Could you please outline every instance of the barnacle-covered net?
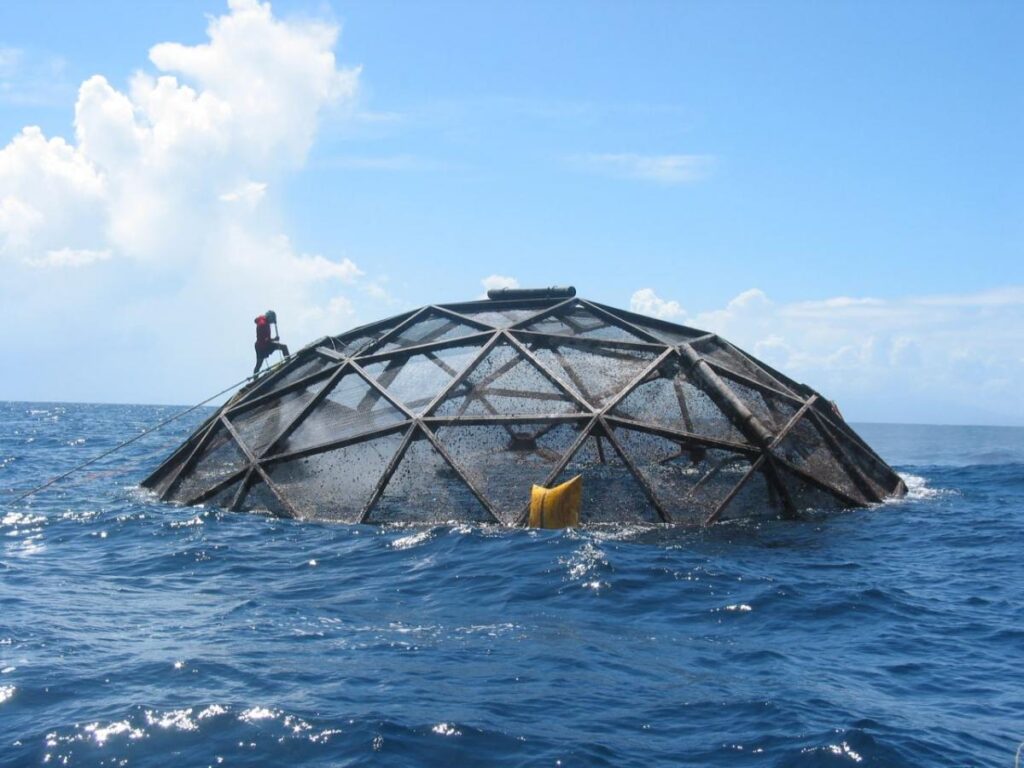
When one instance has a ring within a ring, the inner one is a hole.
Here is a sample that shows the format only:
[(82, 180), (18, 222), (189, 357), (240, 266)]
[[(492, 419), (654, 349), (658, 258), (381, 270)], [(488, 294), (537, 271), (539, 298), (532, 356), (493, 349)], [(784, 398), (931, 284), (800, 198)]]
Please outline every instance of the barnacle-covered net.
[(906, 491), (899, 477), (843, 420), (830, 402), (714, 335), (573, 297), (482, 301), (426, 307), (312, 343), (277, 370), (242, 390), (203, 425), (143, 483), (168, 501), (267, 511), (277, 515), (355, 523), (464, 521), (524, 525), (532, 484), (548, 485), (583, 475), (583, 522), (705, 523), (746, 516), (795, 516), (807, 508), (866, 505)]

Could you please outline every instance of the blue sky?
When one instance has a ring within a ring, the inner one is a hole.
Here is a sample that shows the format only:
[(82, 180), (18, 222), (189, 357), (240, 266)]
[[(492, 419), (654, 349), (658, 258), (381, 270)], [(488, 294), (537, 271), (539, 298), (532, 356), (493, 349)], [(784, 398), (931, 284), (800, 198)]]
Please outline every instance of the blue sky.
[(853, 420), (1022, 424), (1024, 372), (1024, 150), (1024, 55), (1018, 41), (1024, 10), (1018, 3), (408, 3), (220, 2), (36, 4), (0, 5), (0, 257), (8, 346), (0, 399), (190, 402), (242, 377), (251, 366), (252, 315), (273, 306), (291, 346), (424, 303), (475, 297), (492, 275), (527, 286), (572, 283), (586, 296), (713, 330), (836, 398)]

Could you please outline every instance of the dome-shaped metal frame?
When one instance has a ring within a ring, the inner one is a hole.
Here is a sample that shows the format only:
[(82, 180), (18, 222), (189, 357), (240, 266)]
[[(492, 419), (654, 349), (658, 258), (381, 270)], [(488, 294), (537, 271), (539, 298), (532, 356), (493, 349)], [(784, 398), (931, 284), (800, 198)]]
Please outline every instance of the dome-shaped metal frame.
[(562, 299), (491, 300), (429, 306), (312, 343), (278, 369), (243, 389), (204, 424), (143, 483), (165, 499), (189, 504), (208, 503), (232, 509), (263, 509), (282, 516), (355, 522), (433, 522), (453, 520), (525, 525), (531, 484), (549, 485), (576, 474), (584, 475), (584, 522), (631, 521), (710, 524), (725, 518), (755, 515), (795, 516), (808, 507), (866, 505), (906, 491), (902, 481), (843, 420), (830, 401), (711, 334), (573, 297)]

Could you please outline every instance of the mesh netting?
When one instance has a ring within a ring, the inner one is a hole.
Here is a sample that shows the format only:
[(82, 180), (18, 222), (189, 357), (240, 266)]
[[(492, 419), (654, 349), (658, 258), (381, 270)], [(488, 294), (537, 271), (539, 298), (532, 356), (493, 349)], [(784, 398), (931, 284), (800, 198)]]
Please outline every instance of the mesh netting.
[(422, 432), (415, 436), (390, 479), (381, 497), (371, 511), (367, 521), (381, 523), (410, 522), (468, 522), (483, 523), (496, 521), (457, 472), (442, 456)]
[(434, 313), (427, 313), (399, 331), (383, 340), (376, 352), (388, 352), (413, 346), (452, 339), (480, 333), (482, 329), (459, 321), (448, 316)]
[(328, 366), (328, 362), (318, 355), (309, 355), (304, 359), (297, 359), (282, 370), (272, 383), (274, 389), (279, 389), (318, 373)]
[(711, 334), (580, 300), (534, 299), (466, 302), (407, 313), (311, 344), (282, 367), (245, 388), (171, 455), (144, 483), (168, 500), (263, 511), (271, 514), (352, 523), (461, 521), (513, 525), (524, 523), (532, 485), (560, 482), (578, 474), (583, 477), (583, 522), (703, 523), (744, 517), (791, 516), (815, 509), (870, 503), (905, 490), (898, 476), (849, 427), (827, 400)]
[(825, 440), (816, 424), (809, 416), (805, 415), (791, 428), (774, 449), (775, 455), (787, 464), (814, 476), (824, 483), (839, 491), (847, 497), (863, 503), (868, 501)]
[(639, 522), (648, 523), (660, 522), (660, 516), (636, 478), (630, 471), (607, 437), (591, 434), (584, 441), (557, 478), (556, 483), (562, 483), (579, 474), (583, 481), (583, 503), (581, 513), (581, 523)]
[(194, 458), (191, 466), (186, 465), (178, 476), (178, 482), (172, 485), (169, 493), (173, 493), (176, 499), (187, 502), (192, 501), (247, 465), (247, 459), (224, 426), (219, 425), (200, 450), (199, 456)]
[(719, 338), (715, 337), (694, 344), (694, 349), (699, 352), (704, 359), (722, 369), (751, 379), (759, 383), (791, 395), (795, 395), (788, 385), (770, 374), (764, 369), (760, 367), (744, 354)]
[(611, 342), (583, 343), (569, 339), (550, 338), (543, 340), (530, 339), (529, 348), (544, 366), (566, 380), (585, 401), (599, 408), (622, 392), (626, 385), (645, 370), (656, 358), (656, 352), (620, 347)]
[(401, 434), (390, 434), (327, 451), (269, 465), (268, 474), (284, 496), (290, 500), (298, 514), (305, 518), (331, 520), (353, 523), (358, 522), (387, 466), (396, 453), (402, 441)]
[(713, 399), (685, 374), (666, 372), (641, 384), (610, 410), (611, 415), (709, 438), (745, 444), (749, 441)]
[(232, 424), (244, 443), (254, 455), (261, 456), (314, 399), (327, 383), (327, 379), (321, 379), (306, 387), (288, 391), (255, 407), (236, 413), (229, 413), (227, 418)]
[(290, 512), (282, 502), (277, 493), (266, 485), (261, 477), (253, 481), (246, 493), (244, 504), (246, 508), (271, 514), (275, 516), (284, 517), (289, 516)]
[(230, 508), (241, 486), (245, 481), (245, 474), (228, 483), (219, 489), (210, 493), (203, 501), (204, 504), (215, 507)]
[(278, 452), (287, 453), (301, 451), (383, 429), (406, 420), (406, 416), (402, 411), (354, 370), (348, 369), (283, 441)]
[(512, 523), (527, 508), (532, 484), (543, 484), (559, 464), (578, 437), (580, 425), (576, 423), (518, 422), (514, 424), (445, 425), (437, 429), (438, 439), (479, 490), (487, 497), (503, 522)]
[(536, 314), (536, 309), (510, 309), (501, 310), (480, 310), (460, 311), (460, 313), (472, 319), (495, 328), (505, 328), (525, 320)]
[(492, 348), (467, 376), (450, 391), (434, 412), (438, 416), (492, 415), (521, 416), (582, 412), (580, 406), (566, 393), (549, 380), (540, 369), (511, 344), (503, 343)]
[(158, 495), (162, 496), (166, 495), (193, 452), (210, 429), (216, 426), (208, 421), (197, 429), (178, 449), (167, 458), (164, 462), (147, 480), (145, 485)]
[(544, 318), (523, 326), (524, 330), (536, 333), (562, 335), (579, 338), (589, 338), (622, 342), (646, 342), (646, 339), (617, 325), (610, 322), (587, 308), (574, 306), (567, 311)]
[(785, 467), (776, 467), (776, 474), (797, 513), (831, 511), (847, 506), (847, 503), (825, 489), (807, 481)]
[(620, 428), (614, 431), (626, 454), (631, 457), (663, 507), (675, 522), (700, 523), (715, 511), (724, 498), (740, 481), (752, 465), (747, 455), (713, 449), (694, 443), (682, 443), (659, 436), (631, 429)]
[(398, 354), (366, 364), (364, 368), (367, 374), (410, 410), (419, 414), (453, 381), (480, 352), (480, 348), (476, 346), (457, 346), (412, 355)]

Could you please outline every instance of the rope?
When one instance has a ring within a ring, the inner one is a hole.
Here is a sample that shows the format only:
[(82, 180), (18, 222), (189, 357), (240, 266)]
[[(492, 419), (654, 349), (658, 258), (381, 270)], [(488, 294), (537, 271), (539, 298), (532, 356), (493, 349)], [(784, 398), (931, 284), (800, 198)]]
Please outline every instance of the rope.
[(51, 479), (45, 483), (22, 494), (7, 502), (7, 506), (11, 506), (49, 487), (72, 474), (110, 455), (145, 436), (190, 413), (226, 393), (238, 387), (256, 376), (248, 376), (200, 402), (167, 418), (137, 435)]

